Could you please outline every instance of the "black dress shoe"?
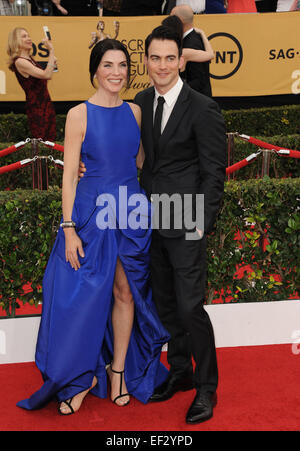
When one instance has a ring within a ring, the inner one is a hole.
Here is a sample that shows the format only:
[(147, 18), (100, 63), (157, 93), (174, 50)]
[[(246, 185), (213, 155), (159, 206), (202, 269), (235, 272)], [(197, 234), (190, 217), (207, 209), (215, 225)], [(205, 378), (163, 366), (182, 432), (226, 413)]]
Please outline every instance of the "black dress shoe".
[(186, 418), (186, 422), (189, 424), (195, 424), (203, 422), (209, 419), (213, 416), (213, 408), (217, 402), (217, 397), (215, 393), (202, 393), (197, 389), (197, 393), (187, 413)]
[(152, 395), (149, 400), (151, 402), (155, 402), (164, 401), (170, 399), (176, 392), (181, 391), (186, 391), (190, 390), (194, 388), (193, 374), (189, 372), (180, 377), (170, 374), (164, 383), (157, 387)]

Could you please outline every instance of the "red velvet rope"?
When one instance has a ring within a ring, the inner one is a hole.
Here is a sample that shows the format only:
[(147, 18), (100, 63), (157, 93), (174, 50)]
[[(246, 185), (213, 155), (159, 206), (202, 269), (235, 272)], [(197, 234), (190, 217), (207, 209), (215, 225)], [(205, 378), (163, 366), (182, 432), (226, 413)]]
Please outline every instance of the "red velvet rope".
[(21, 142), (17, 144), (15, 144), (7, 148), (0, 151), (0, 157), (6, 156), (7, 155), (16, 151), (20, 148), (25, 147), (23, 146), (27, 143), (25, 142)]
[(11, 164), (6, 166), (0, 167), (0, 174), (6, 173), (14, 170), (19, 169), (28, 165), (31, 161), (30, 159), (29, 161), (26, 160), (22, 160), (27, 162), (26, 163), (22, 163), (22, 161), (21, 161)]
[(249, 161), (245, 159), (241, 161), (236, 163), (233, 165), (226, 168), (226, 173), (227, 175), (237, 171), (238, 170), (248, 165), (249, 163)]
[[(288, 157), (300, 159), (300, 151), (285, 149), (283, 147), (275, 146), (255, 138), (245, 135), (238, 135), (239, 137), (251, 143), (269, 150), (274, 150), (278, 152), (278, 155)], [(256, 154), (252, 154), (246, 158), (241, 161), (234, 164), (226, 168), (226, 175), (230, 174), (246, 166), (254, 159), (260, 154), (258, 153)], [(31, 162), (31, 160), (24, 160), (6, 166), (0, 167), (0, 174), (15, 170), (25, 166)], [(1, 151), (0, 152), (0, 157), (7, 155), (11, 153), (24, 146), (27, 142), (21, 142)], [(64, 147), (58, 144), (48, 141), (42, 141), (45, 145), (59, 151), (64, 152)], [(58, 167), (62, 168), (64, 163), (59, 160), (53, 160), (54, 164)]]
[(291, 150), (290, 153), (290, 157), (299, 159), (300, 157), (300, 151)]
[(249, 142), (256, 145), (256, 146), (271, 150), (275, 150), (277, 151), (281, 149), (283, 149), (283, 147), (276, 146), (262, 141), (258, 139), (251, 137), (249, 137)]
[(61, 145), (48, 141), (42, 141), (44, 145), (45, 144), (47, 146), (59, 151), (64, 152), (64, 147)]
[[(273, 145), (252, 137), (250, 136), (244, 135), (240, 135), (238, 134), (239, 137), (259, 147), (266, 149), (278, 151), (281, 150), (288, 150), (291, 152), (296, 152), (295, 156), (293, 157), (298, 158), (299, 158), (298, 153), (298, 151), (287, 149), (285, 147)], [(291, 153), (288, 155), (292, 157), (292, 154)]]
[(64, 147), (58, 144), (54, 143), (53, 149), (54, 148), (56, 150), (63, 152), (64, 152)]

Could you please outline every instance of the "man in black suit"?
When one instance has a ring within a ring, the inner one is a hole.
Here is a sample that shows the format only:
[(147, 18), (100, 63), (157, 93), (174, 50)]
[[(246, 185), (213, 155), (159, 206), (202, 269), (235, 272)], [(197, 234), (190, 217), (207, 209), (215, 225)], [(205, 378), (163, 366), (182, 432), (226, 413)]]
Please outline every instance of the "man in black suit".
[[(179, 76), (179, 70), (184, 62), (181, 53), (181, 41), (177, 34), (167, 27), (159, 26), (147, 37), (145, 48), (145, 61), (154, 86), (137, 94), (135, 101), (142, 108), (142, 123), (141, 130), (145, 156), (141, 177), (141, 183), (150, 199), (164, 193), (170, 196), (177, 192), (182, 199), (186, 193), (193, 195), (204, 194), (204, 230), (193, 229), (193, 239), (187, 239), (188, 235), (184, 223), (179, 229), (174, 227), (175, 218), (171, 218), (171, 229), (160, 228), (153, 230), (151, 252), (151, 279), (154, 299), (162, 322), (171, 335), (171, 339), (168, 345), (168, 361), (170, 365), (170, 373), (167, 381), (157, 388), (150, 399), (152, 401), (165, 401), (177, 392), (196, 388), (196, 395), (186, 415), (186, 421), (191, 424), (198, 423), (206, 420), (212, 416), (218, 380), (218, 372), (213, 330), (209, 317), (203, 306), (205, 298), (206, 272), (206, 234), (212, 230), (223, 195), (226, 163), (226, 138), (224, 121), (217, 104), (211, 99), (197, 92), (184, 83)], [(192, 356), (197, 365), (193, 373)], [(194, 213), (197, 205), (193, 204)]]
[(167, 0), (163, 8), (163, 14), (164, 14), (168, 15), (174, 7), (180, 5), (185, 4), (190, 6), (193, 7), (193, 12), (199, 14), (201, 14), (205, 12), (206, 2), (205, 0)]
[(160, 15), (162, 12), (162, 6), (163, 0), (122, 0), (121, 15), (124, 16), (133, 16), (154, 15)]
[(99, 7), (99, 0), (52, 0), (54, 4), (54, 15), (57, 16), (65, 15), (74, 16), (98, 16), (99, 14), (98, 5)]
[[(183, 48), (190, 48), (200, 50), (207, 50), (208, 46), (211, 47), (209, 41), (202, 30), (201, 34), (195, 31), (193, 27), (193, 11), (191, 7), (187, 5), (180, 5), (172, 9), (171, 13), (179, 17), (183, 24), (183, 29), (184, 33), (183, 38)], [(192, 88), (201, 93), (210, 97), (212, 96), (209, 67), (212, 57), (210, 60), (199, 62), (187, 62), (185, 69), (181, 76)]]

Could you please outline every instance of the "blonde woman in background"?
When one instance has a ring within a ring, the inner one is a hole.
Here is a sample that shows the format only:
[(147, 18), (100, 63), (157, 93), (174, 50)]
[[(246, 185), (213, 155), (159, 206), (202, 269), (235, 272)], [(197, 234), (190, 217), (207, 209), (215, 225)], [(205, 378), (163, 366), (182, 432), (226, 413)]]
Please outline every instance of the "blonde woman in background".
[(26, 96), (26, 111), (31, 137), (54, 141), (56, 137), (56, 119), (54, 107), (49, 94), (46, 82), (52, 78), (54, 67), (55, 69), (56, 59), (52, 42), (44, 38), (43, 43), (49, 52), (49, 59), (45, 70), (32, 58), (32, 39), (26, 29), (17, 27), (12, 30), (9, 34), (8, 39), (7, 53), (9, 57), (8, 65), (10, 70), (15, 73), (16, 77)]

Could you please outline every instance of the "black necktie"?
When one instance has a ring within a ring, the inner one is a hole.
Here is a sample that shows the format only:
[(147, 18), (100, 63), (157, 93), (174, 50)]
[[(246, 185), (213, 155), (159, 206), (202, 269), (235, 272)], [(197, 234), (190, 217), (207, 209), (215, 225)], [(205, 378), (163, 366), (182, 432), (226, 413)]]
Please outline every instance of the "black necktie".
[(160, 96), (157, 101), (157, 105), (155, 113), (153, 130), (154, 144), (154, 149), (155, 153), (157, 151), (158, 143), (159, 139), (161, 135), (161, 123), (162, 119), (163, 107), (165, 101), (164, 97)]

